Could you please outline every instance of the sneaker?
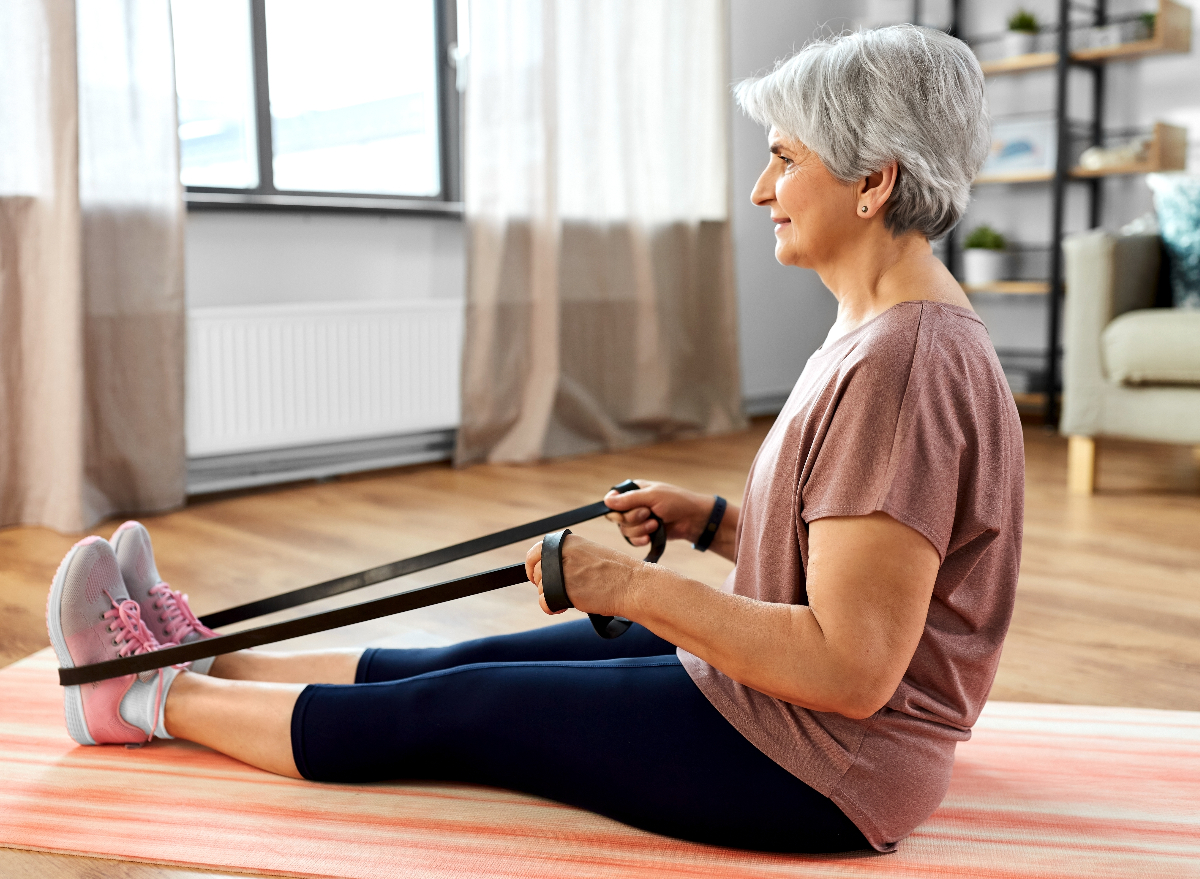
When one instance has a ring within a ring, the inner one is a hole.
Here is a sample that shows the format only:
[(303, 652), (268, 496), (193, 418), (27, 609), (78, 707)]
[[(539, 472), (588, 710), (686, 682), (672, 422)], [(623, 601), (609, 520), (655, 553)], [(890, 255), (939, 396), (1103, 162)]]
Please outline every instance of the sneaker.
[[(155, 636), (141, 620), (139, 606), (127, 593), (111, 546), (100, 537), (91, 536), (74, 545), (63, 560), (54, 577), (47, 604), (47, 622), (51, 642), (61, 667), (74, 667), (148, 652), (160, 648)], [(166, 691), (178, 670), (167, 669), (64, 688), (66, 724), (71, 737), (80, 744), (133, 743), (149, 741), (161, 723)]]
[(183, 644), (218, 634), (201, 623), (191, 610), (186, 595), (172, 589), (160, 578), (155, 562), (149, 533), (143, 525), (135, 521), (127, 521), (118, 527), (111, 540), (122, 577), (130, 595), (140, 606), (145, 623), (163, 646)]

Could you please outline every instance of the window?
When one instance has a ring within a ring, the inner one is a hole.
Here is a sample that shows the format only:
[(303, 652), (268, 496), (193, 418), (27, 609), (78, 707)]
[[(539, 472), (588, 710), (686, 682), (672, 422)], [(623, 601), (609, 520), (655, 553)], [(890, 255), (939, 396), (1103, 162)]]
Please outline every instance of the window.
[(453, 0), (172, 0), (181, 152), (181, 177), (191, 205), (239, 204), (431, 209), (456, 207), (458, 195), (458, 103), (447, 49), (456, 26)]

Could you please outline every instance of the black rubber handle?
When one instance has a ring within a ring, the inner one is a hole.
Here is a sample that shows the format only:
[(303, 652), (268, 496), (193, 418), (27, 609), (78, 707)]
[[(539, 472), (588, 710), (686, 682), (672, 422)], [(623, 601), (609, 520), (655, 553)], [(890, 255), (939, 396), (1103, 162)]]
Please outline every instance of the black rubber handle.
[(553, 612), (559, 612), (574, 607), (567, 594), (563, 575), (562, 544), (566, 536), (572, 533), (569, 529), (562, 529), (544, 536), (542, 542), (542, 592), (548, 608)]
[[(542, 591), (548, 607), (553, 611), (559, 611), (574, 607), (566, 591), (562, 557), (562, 546), (566, 536), (572, 532), (565, 528), (544, 536), (542, 546)], [(589, 618), (597, 634), (606, 639), (613, 639), (625, 633), (633, 623), (626, 618), (589, 613)], [(660, 518), (650, 514), (660, 525), (651, 536), (651, 548), (644, 561), (655, 564), (662, 555), (666, 544), (666, 526)], [(640, 488), (633, 480), (626, 480), (613, 488), (621, 493)]]

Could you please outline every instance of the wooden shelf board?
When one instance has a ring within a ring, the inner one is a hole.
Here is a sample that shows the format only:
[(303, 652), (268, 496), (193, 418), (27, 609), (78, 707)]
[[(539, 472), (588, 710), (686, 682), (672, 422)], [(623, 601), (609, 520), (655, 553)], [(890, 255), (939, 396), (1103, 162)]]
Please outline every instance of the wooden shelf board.
[(974, 184), (1014, 183), (1045, 182), (1053, 179), (1055, 174), (1051, 171), (1035, 170), (1033, 171), (1021, 171), (998, 174), (981, 175), (975, 179)]
[(1098, 169), (1087, 169), (1080, 167), (1073, 168), (1070, 175), (1075, 178), (1092, 178), (1121, 175), (1151, 173), (1170, 169), (1155, 167), (1152, 163), (1143, 162), (1121, 165), (1116, 165)]
[(1057, 64), (1058, 58), (1057, 52), (1043, 52), (1014, 56), (980, 63), (984, 75), (990, 75), (1022, 72), (1053, 67)]
[[(1157, 39), (1150, 39), (1111, 46), (1077, 50), (1071, 53), (1072, 60), (1079, 62), (1099, 62), (1130, 59), (1163, 54), (1181, 53), (1181, 50), (1167, 46)], [(1057, 64), (1058, 56), (1057, 52), (1048, 52), (1009, 57), (981, 63), (981, 68), (985, 76), (1052, 68)]]
[(1071, 54), (1072, 59), (1077, 61), (1094, 62), (1140, 57), (1149, 55), (1160, 54), (1171, 51), (1157, 38), (1143, 40), (1109, 46), (1075, 50)]
[(1045, 281), (999, 281), (988, 284), (979, 285), (961, 284), (963, 290), (969, 294), (982, 293), (991, 293), (1013, 295), (1041, 295), (1050, 293), (1050, 284)]

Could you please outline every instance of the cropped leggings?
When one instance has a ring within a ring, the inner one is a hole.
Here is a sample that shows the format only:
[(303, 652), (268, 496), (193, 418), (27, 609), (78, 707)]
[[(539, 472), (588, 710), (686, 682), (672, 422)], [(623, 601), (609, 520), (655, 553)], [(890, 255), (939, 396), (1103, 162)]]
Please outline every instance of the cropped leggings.
[(586, 809), (643, 829), (683, 839), (757, 850), (812, 853), (856, 850), (869, 847), (859, 830), (834, 804), (761, 753), (713, 707), (684, 670), (671, 645), (639, 625), (611, 642), (597, 637), (586, 619), (526, 632), (429, 649), (368, 649), (361, 658), (354, 685), (310, 685), (302, 691), (292, 715), (291, 732), (295, 765), (306, 779), (335, 782), (428, 779), (477, 783), (528, 793)]

